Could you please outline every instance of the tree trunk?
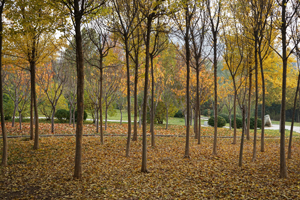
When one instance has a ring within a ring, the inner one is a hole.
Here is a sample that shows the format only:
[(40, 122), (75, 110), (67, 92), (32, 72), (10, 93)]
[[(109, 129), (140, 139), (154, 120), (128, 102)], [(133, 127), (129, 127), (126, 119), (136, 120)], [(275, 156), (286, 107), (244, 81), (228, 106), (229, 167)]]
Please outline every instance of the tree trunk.
[(282, 68), (283, 66), (282, 86), (282, 94), (281, 111), (280, 132), (280, 178), (287, 178), (287, 170), (285, 154), (285, 122), (286, 118), (285, 114), (286, 106), (286, 86), (287, 66), (287, 58), (286, 29), (287, 26), (286, 21), (286, 7), (287, 1), (283, 0), (281, 5), (282, 9), (282, 22), (281, 26), (282, 44), (282, 57), (283, 63)]
[[(31, 81), (31, 85), (32, 91), (31, 89), (33, 99), (34, 111), (35, 129), (34, 144), (33, 149), (37, 150), (39, 147), (39, 122), (37, 106), (36, 91), (35, 82), (36, 84), (35, 69), (36, 65), (35, 60), (35, 56), (33, 56), (33, 61), (30, 62)], [(35, 49), (33, 48), (32, 52), (34, 52), (31, 54), (35, 55)], [(32, 46), (35, 47), (35, 44)]]
[[(14, 127), (15, 121), (16, 110), (18, 105), (18, 102), (17, 104), (18, 99), (16, 99), (16, 101), (14, 105), (14, 108), (12, 122), (12, 127)], [(16, 96), (16, 98), (17, 98), (17, 97)]]
[(291, 148), (292, 144), (293, 130), (294, 122), (296, 107), (297, 101), (297, 97), (299, 89), (300, 79), (300, 71), (298, 77), (297, 87), (295, 95), (294, 104), (292, 118), (290, 133), (289, 143), (288, 150), (288, 159), (291, 159)]
[(99, 133), (99, 107), (97, 107), (96, 110), (96, 133)]
[(213, 39), (214, 57), (214, 64), (213, 62), (214, 70), (214, 136), (213, 151), (213, 155), (216, 155), (217, 153), (217, 125), (218, 121), (217, 116), (218, 116), (217, 105), (217, 96), (218, 98), (217, 89), (217, 34), (214, 30), (213, 35)]
[(141, 120), (142, 110), (140, 108), (139, 113), (139, 128), (141, 128), (142, 124), (142, 118)]
[(189, 139), (190, 129), (190, 95), (189, 91), (190, 83), (190, 57), (189, 38), (190, 21), (189, 10), (188, 6), (187, 4), (185, 16), (186, 18), (186, 25), (185, 30), (186, 28), (185, 39), (186, 57), (186, 67), (187, 71), (186, 80), (186, 100), (187, 106), (186, 104), (187, 109), (187, 113), (186, 130), (186, 138), (185, 153), (184, 157), (186, 158), (190, 158), (189, 147)]
[[(107, 130), (107, 117), (108, 113), (107, 115), (108, 111), (108, 107), (106, 104), (105, 111), (105, 130)], [(107, 105), (107, 101), (106, 99), (106, 103)], [(128, 121), (128, 123), (129, 123), (129, 122)]]
[(249, 69), (249, 87), (248, 102), (248, 110), (247, 125), (247, 138), (245, 139), (250, 140), (250, 126), (251, 110), (251, 96), (252, 80), (252, 71), (253, 70)]
[(120, 109), (120, 116), (121, 114), (120, 121), (120, 125), (122, 125), (122, 109)]
[(137, 141), (137, 117), (138, 113), (137, 115), (138, 106), (137, 97), (138, 99), (137, 95), (138, 91), (137, 87), (138, 83), (138, 66), (139, 64), (138, 55), (136, 55), (135, 71), (134, 88), (134, 130), (133, 137), (132, 141)]
[(168, 106), (166, 104), (166, 130), (168, 130)]
[(261, 152), (262, 152), (266, 151), (264, 149), (264, 127), (265, 123), (264, 119), (265, 113), (265, 82), (264, 78), (263, 63), (262, 64), (263, 60), (261, 55), (261, 51), (260, 46), (259, 44), (259, 53), (258, 51), (259, 55), (260, 62), (261, 76), (262, 82), (263, 98), (262, 104), (261, 117), (262, 118), (261, 121), (262, 121), (261, 126), (262, 126), (261, 129)]
[[(199, 68), (200, 68), (197, 63), (196, 70), (196, 77), (197, 75), (196, 80), (197, 80), (196, 87), (196, 101), (195, 116), (195, 121), (194, 125), (195, 129), (195, 139), (199, 138), (198, 137), (198, 122), (199, 110), (200, 105), (199, 107), (200, 102), (199, 95), (199, 84), (200, 86), (199, 79), (199, 73), (200, 75)], [(202, 125), (200, 124), (199, 124), (200, 127)]]
[(150, 55), (151, 69), (152, 84), (151, 85), (151, 107), (150, 120), (150, 124), (151, 140), (151, 146), (153, 147), (155, 146), (155, 142), (154, 127), (154, 77), (153, 60), (153, 56)]
[(234, 88), (235, 92), (234, 97), (234, 132), (233, 143), (231, 144), (236, 144), (236, 138), (237, 132), (236, 134), (237, 129), (236, 120), (236, 106), (237, 92), (235, 84), (235, 81), (234, 84)]
[(149, 55), (150, 47), (150, 35), (151, 31), (152, 17), (148, 17), (147, 19), (146, 42), (145, 41), (146, 48), (146, 52), (145, 71), (145, 83), (144, 87), (143, 112), (143, 120), (142, 145), (142, 163), (141, 172), (145, 172), (144, 173), (148, 172), (147, 167), (147, 137), (146, 133), (147, 119), (147, 96), (148, 92), (147, 91), (148, 87), (149, 73), (149, 65), (150, 53)]
[(128, 135), (127, 140), (126, 153), (126, 157), (129, 157), (130, 149), (131, 131), (131, 114), (130, 97), (130, 72), (129, 55), (128, 43), (128, 39), (129, 38), (125, 37), (125, 50), (126, 56), (127, 80), (127, 99), (128, 107), (127, 105), (128, 121)]
[[(244, 141), (245, 128), (243, 128), (242, 131), (241, 142), (240, 147), (239, 162), (239, 167), (242, 167), (242, 159), (243, 155)], [(243, 115), (243, 127), (245, 127), (245, 107), (244, 105), (242, 109)]]
[[(200, 109), (199, 110), (199, 123), (198, 136), (198, 144), (200, 144), (201, 140), (200, 141), (201, 137), (201, 109)], [(199, 109), (200, 107), (200, 106), (199, 104)]]
[(103, 122), (102, 107), (102, 103), (103, 87), (103, 67), (102, 65), (103, 63), (101, 58), (100, 61), (101, 59), (100, 64), (100, 89), (99, 100), (100, 118), (100, 140), (101, 144), (104, 144), (103, 131)]
[(253, 150), (253, 154), (252, 161), (253, 163), (256, 159), (256, 151), (257, 129), (258, 111), (258, 68), (257, 51), (257, 33), (255, 33), (255, 88), (256, 92), (255, 92), (256, 97), (255, 102), (255, 116), (254, 129), (254, 133)]
[(82, 46), (81, 27), (81, 21), (82, 15), (79, 9), (79, 0), (74, 0), (75, 11), (74, 16), (75, 14), (75, 30), (76, 50), (77, 72), (77, 78), (78, 76), (77, 83), (77, 112), (76, 133), (76, 142), (75, 163), (74, 178), (77, 179), (81, 179), (82, 177), (82, 167), (81, 163), (82, 155), (82, 140), (83, 126), (84, 104), (84, 62)]
[[(31, 98), (30, 101), (30, 140), (33, 140), (34, 138), (34, 127), (33, 129), (34, 125), (34, 120), (33, 122), (34, 118), (33, 107), (34, 107), (33, 100), (32, 92), (31, 91), (30, 98)], [(32, 76), (31, 73), (30, 71), (30, 76)], [(31, 89), (32, 91), (32, 88)]]
[(73, 119), (73, 128), (75, 128), (75, 106), (77, 105), (74, 105), (73, 114), (72, 121)]
[(54, 134), (54, 119), (55, 111), (55, 107), (53, 107), (53, 109), (51, 119), (51, 133)]
[[(0, 34), (0, 105), (1, 123), (2, 132), (3, 144), (2, 157), (2, 161), (1, 165), (3, 166), (7, 166), (7, 160), (8, 156), (7, 154), (8, 150), (7, 135), (5, 123), (5, 120), (3, 106), (3, 88), (2, 69), (2, 40), (3, 36)], [(0, 33), (1, 33), (2, 33), (3, 29), (2, 14), (4, 1), (2, 1), (2, 4), (0, 8)]]
[(72, 106), (70, 104), (69, 115), (69, 125), (71, 125), (72, 121), (72, 108), (71, 110)]
[(21, 112), (19, 112), (19, 128), (21, 131), (22, 127), (22, 119)]

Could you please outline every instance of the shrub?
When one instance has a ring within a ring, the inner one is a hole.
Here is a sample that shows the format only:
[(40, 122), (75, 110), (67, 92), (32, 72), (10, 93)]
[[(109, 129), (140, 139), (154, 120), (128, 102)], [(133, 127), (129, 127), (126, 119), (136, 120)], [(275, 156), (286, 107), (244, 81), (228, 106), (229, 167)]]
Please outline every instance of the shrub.
[(60, 109), (56, 111), (55, 116), (57, 119), (61, 121), (66, 120), (69, 118), (69, 111), (68, 111), (64, 109)]
[[(217, 127), (222, 127), (226, 125), (226, 121), (223, 117), (219, 116), (218, 117), (218, 122)], [(214, 117), (210, 117), (208, 121), (208, 123), (210, 126), (214, 126)]]
[(179, 110), (174, 116), (174, 117), (179, 118), (183, 118), (184, 116), (183, 112), (181, 111), (183, 110)]
[[(256, 118), (252, 117), (250, 119), (250, 129), (254, 129), (254, 125), (255, 119)], [(257, 127), (260, 128), (261, 128), (262, 122), (261, 123), (261, 119), (258, 118), (257, 121)]]
[[(243, 123), (241, 118), (236, 118), (236, 125), (238, 129), (243, 127)], [(231, 127), (234, 127), (234, 120), (232, 119), (231, 123)]]
[(228, 114), (222, 113), (218, 115), (222, 117), (226, 120), (226, 124), (227, 123), (231, 122), (229, 120)]
[(205, 109), (203, 113), (204, 116), (213, 116), (213, 110), (207, 109)]

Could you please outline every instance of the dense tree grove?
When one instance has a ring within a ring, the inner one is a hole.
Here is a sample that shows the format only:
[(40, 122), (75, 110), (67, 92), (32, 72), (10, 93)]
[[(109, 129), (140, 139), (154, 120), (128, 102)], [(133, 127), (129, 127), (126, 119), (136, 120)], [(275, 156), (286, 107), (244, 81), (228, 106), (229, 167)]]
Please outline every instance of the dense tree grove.
[[(39, 149), (39, 116), (42, 115), (52, 122), (51, 133), (55, 132), (55, 117), (61, 121), (68, 120), (70, 125), (76, 126), (76, 148), (74, 178), (82, 179), (82, 145), (84, 112), (94, 119), (95, 132), (100, 132), (100, 144), (104, 145), (103, 134), (103, 119), (107, 130), (108, 115), (112, 115), (118, 109), (122, 115), (123, 110), (133, 114), (133, 130), (131, 126), (131, 114), (128, 114), (126, 157), (130, 156), (131, 139), (137, 141), (137, 127), (142, 125), (142, 159), (141, 172), (147, 172), (147, 123), (150, 123), (151, 145), (155, 149), (155, 136), (154, 123), (165, 123), (168, 130), (169, 117), (173, 117), (176, 113), (185, 118), (186, 132), (185, 151), (181, 153), (183, 158), (190, 158), (190, 137), (192, 133), (200, 146), (201, 130), (201, 115), (213, 116), (214, 132), (214, 140), (211, 149), (214, 156), (218, 156), (218, 116), (226, 117), (228, 123), (233, 125), (233, 145), (238, 144), (237, 128), (242, 127), (243, 131), (240, 149), (239, 165), (242, 166), (244, 135), (248, 141), (250, 125), (254, 128), (253, 153), (252, 162), (256, 161), (256, 150), (258, 122), (261, 118), (261, 152), (268, 148), (264, 143), (264, 115), (269, 114), (273, 119), (280, 120), (280, 177), (285, 179), (288, 175), (285, 154), (285, 124), (286, 120), (299, 121), (300, 112), (298, 99), (300, 70), (299, 63), (299, 10), (300, 2), (296, 0), (231, 0), (187, 0), (183, 1), (147, 0), (33, 0), (0, 0), (0, 104), (3, 147), (2, 165), (7, 165), (7, 136), (5, 126), (5, 118), (15, 124), (15, 119), (19, 118), (20, 130), (23, 117), (30, 117), (30, 140), (34, 140), (34, 149)], [(291, 158), (292, 130), (289, 145), (289, 158)], [(194, 129), (190, 128), (193, 123)]]

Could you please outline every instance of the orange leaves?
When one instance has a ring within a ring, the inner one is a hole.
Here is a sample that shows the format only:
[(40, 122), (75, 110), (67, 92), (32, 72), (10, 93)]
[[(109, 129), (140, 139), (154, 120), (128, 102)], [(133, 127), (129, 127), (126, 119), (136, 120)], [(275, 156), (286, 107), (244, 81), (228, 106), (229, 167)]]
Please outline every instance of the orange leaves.
[(285, 198), (296, 199), (300, 197), (299, 188), (299, 139), (295, 143), (295, 149), (294, 160), (288, 160), (290, 175), (288, 179), (279, 179), (277, 175), (279, 154), (278, 149), (279, 143), (278, 139), (266, 140), (267, 151), (263, 153), (258, 153), (257, 162), (251, 162), (252, 150), (252, 141), (245, 141), (244, 165), (242, 169), (238, 168), (237, 161), (239, 145), (232, 145), (229, 139), (219, 139), (219, 153), (217, 157), (211, 155), (213, 139), (209, 138), (203, 138), (199, 146), (196, 140), (191, 139), (191, 159), (183, 159), (185, 137), (157, 137), (156, 148), (148, 148), (148, 163), (150, 173), (145, 174), (140, 172), (141, 156), (141, 140), (132, 143), (131, 154), (129, 158), (124, 158), (126, 141), (125, 137), (105, 137), (104, 145), (100, 145), (100, 137), (83, 137), (83, 181), (72, 180), (75, 145), (75, 137), (47, 137), (40, 140), (41, 151), (32, 150), (32, 141), (27, 141), (20, 139), (10, 139), (10, 158), (8, 167), (1, 168), (4, 173), (0, 177), (0, 196), (5, 198), (33, 198), (37, 199), (48, 198), (59, 199), (68, 198), (91, 199), (133, 199), (138, 198), (177, 199), (235, 199), (251, 198), (262, 199), (280, 199)]

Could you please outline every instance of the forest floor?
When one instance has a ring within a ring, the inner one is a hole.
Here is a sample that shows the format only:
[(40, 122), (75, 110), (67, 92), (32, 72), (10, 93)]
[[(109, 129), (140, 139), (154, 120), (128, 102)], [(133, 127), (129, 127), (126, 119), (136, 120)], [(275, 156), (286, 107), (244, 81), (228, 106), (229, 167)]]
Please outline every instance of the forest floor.
[[(137, 142), (131, 142), (130, 157), (125, 157), (126, 136), (114, 137), (108, 136), (104, 137), (104, 145), (100, 145), (100, 139), (97, 135), (93, 137), (83, 137), (82, 162), (82, 180), (73, 180), (75, 147), (75, 137), (40, 137), (40, 150), (32, 150), (33, 142), (25, 138), (12, 138), (8, 139), (9, 149), (8, 167), (0, 167), (0, 197), (4, 199), (147, 199), (216, 199), (220, 198), (235, 199), (300, 199), (300, 139), (297, 135), (293, 141), (293, 159), (287, 159), (288, 179), (279, 179), (279, 139), (271, 135), (265, 141), (265, 152), (260, 152), (260, 140), (257, 141), (257, 160), (252, 163), (253, 139), (245, 140), (243, 167), (238, 167), (239, 143), (232, 145), (232, 138), (218, 138), (218, 156), (212, 156), (213, 139), (209, 137), (203, 137), (199, 146), (196, 139), (190, 138), (190, 159), (184, 158), (185, 146), (185, 137), (156, 137), (156, 147), (150, 147), (150, 137), (148, 137), (147, 166), (149, 173), (141, 173), (141, 136)], [(109, 134), (126, 134), (127, 125), (109, 124)], [(69, 134), (68, 130), (74, 129), (68, 125), (60, 124), (56, 128), (60, 134)], [(175, 127), (166, 134), (184, 135), (184, 127)], [(201, 135), (213, 136), (213, 127), (204, 127)], [(41, 134), (49, 133), (45, 124), (41, 124)], [(219, 129), (219, 136), (228, 135), (227, 129)], [(165, 130), (158, 127), (155, 132), (163, 135)], [(95, 133), (95, 127), (91, 124), (90, 133)], [(88, 133), (89, 125), (85, 125), (84, 133)], [(22, 135), (28, 135), (29, 128)], [(13, 133), (8, 126), (9, 134)]]

